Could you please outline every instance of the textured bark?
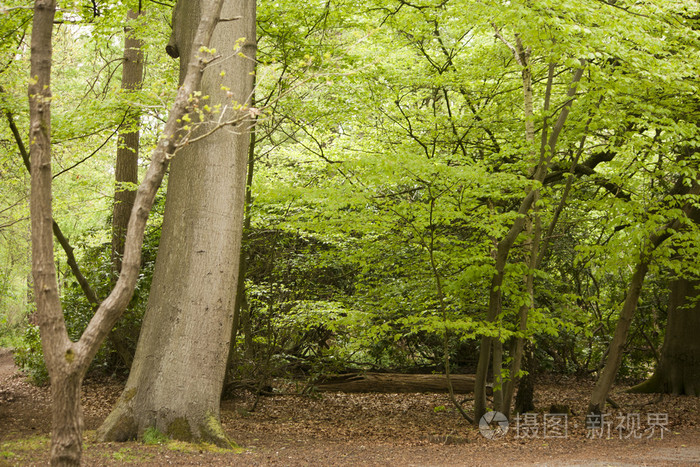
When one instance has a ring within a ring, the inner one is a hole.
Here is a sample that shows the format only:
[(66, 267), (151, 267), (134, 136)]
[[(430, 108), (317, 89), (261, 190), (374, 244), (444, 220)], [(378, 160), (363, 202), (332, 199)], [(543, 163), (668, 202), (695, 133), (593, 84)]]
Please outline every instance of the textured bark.
[[(245, 279), (247, 271), (247, 237), (250, 231), (251, 223), (252, 187), (255, 165), (255, 153), (256, 135), (253, 130), (250, 134), (250, 140), (248, 150), (244, 213), (244, 222), (241, 240), (241, 250), (239, 256), (239, 263), (237, 284), (231, 335), (231, 342), (229, 348), (227, 363), (227, 372), (224, 386), (234, 383), (235, 372), (232, 369), (236, 352), (237, 337), (240, 327), (242, 314), (248, 314), (248, 305), (245, 286)], [(255, 94), (251, 100), (255, 106)]]
[[(667, 239), (681, 226), (681, 222), (677, 220), (672, 220), (651, 234), (641, 254), (640, 260), (631, 279), (628, 291), (613, 338), (608, 349), (606, 362), (593, 390), (588, 408), (588, 414), (598, 415), (603, 413), (609, 392), (614, 382), (622, 360), (624, 346), (642, 288), (645, 276), (651, 262), (653, 251)], [(698, 212), (688, 203), (682, 208), (685, 214), (695, 220)], [(696, 195), (700, 193), (700, 184), (694, 182), (687, 195)], [(673, 324), (670, 318), (668, 324)]]
[[(152, 155), (152, 162), (139, 189), (128, 227), (121, 274), (109, 296), (100, 304), (79, 341), (74, 343), (68, 337), (59, 298), (53, 254), (51, 199), (50, 103), (51, 99), (50, 81), (52, 53), (51, 40), (56, 3), (48, 0), (35, 0), (31, 47), (31, 78), (28, 90), (30, 109), (31, 194), (30, 199), (32, 234), (32, 264), (37, 310), (37, 320), (40, 327), (44, 356), (51, 382), (53, 399), (51, 459), (52, 465), (79, 465), (82, 452), (82, 415), (80, 409), (80, 390), (82, 380), (89, 365), (109, 332), (125, 309), (134, 291), (140, 267), (140, 257), (145, 225), (157, 191), (178, 141), (176, 135), (190, 104), (188, 98), (199, 86), (203, 70), (208, 54), (204, 52), (193, 53), (188, 72), (165, 126), (163, 134)], [(196, 50), (208, 46), (215, 23), (214, 19), (200, 23), (195, 43), (199, 45)], [(216, 0), (209, 6), (214, 14), (208, 16), (216, 18), (221, 7), (221, 0)]]
[[(243, 216), (246, 166), (249, 138), (249, 122), (230, 128), (221, 129), (216, 135), (195, 141), (199, 136), (212, 129), (209, 124), (200, 124), (197, 132), (187, 135), (190, 142), (180, 149), (173, 161), (170, 173), (162, 233), (148, 305), (128, 382), (116, 406), (97, 433), (105, 440), (124, 440), (139, 437), (148, 427), (154, 427), (174, 438), (190, 441), (201, 440), (224, 446), (231, 446), (219, 423), (219, 406), (230, 342), (237, 278)], [(221, 22), (217, 27), (210, 45), (223, 57), (210, 64), (204, 74), (201, 90), (209, 106), (220, 104), (231, 109), (230, 94), (237, 103), (248, 103), (252, 90), (252, 75), (255, 50), (255, 1), (226, 1), (221, 17), (243, 19)], [(192, 38), (204, 1), (179, 1), (176, 7), (174, 28), (169, 50), (185, 57), (192, 48)], [(241, 37), (246, 39), (241, 52), (249, 58), (240, 57), (232, 48)], [(221, 119), (236, 118), (236, 114), (229, 109)], [(186, 63), (181, 62), (181, 78), (187, 70)]]
[[(112, 223), (112, 245), (111, 252), (112, 270), (115, 277), (119, 274), (120, 270), (129, 218), (136, 198), (136, 190), (132, 187), (138, 183), (138, 163), (140, 136), (139, 128), (140, 120), (140, 111), (136, 108), (129, 108), (118, 137), (117, 150), (115, 166), (115, 179), (116, 185), (114, 197)], [(133, 34), (133, 25), (142, 12), (129, 9), (127, 13), (125, 32), (121, 89), (127, 93), (141, 88), (144, 69), (144, 65), (142, 48), (144, 44)], [(123, 326), (110, 332), (109, 339), (117, 354), (127, 367), (131, 366), (133, 358)]]
[[(445, 392), (449, 391), (447, 375), (435, 374), (403, 374), (381, 373), (352, 373), (347, 374), (328, 376), (314, 387), (320, 391), (358, 393), (370, 392), (383, 393), (402, 393)], [(459, 375), (451, 374), (449, 379), (455, 393), (471, 393), (474, 389), (474, 375)]]
[(30, 127), (31, 191), (30, 200), (32, 235), (32, 265), (37, 313), (45, 359), (51, 382), (55, 402), (52, 407), (52, 420), (53, 424), (51, 450), (51, 465), (79, 465), (82, 451), (81, 411), (75, 409), (79, 399), (80, 378), (76, 381), (76, 364), (68, 357), (73, 355), (62, 314), (53, 255), (51, 188), (51, 149), (50, 145), (51, 123), (51, 92), (50, 83), (52, 55), (52, 31), (56, 5), (55, 1), (45, 0), (36, 0), (34, 8), (33, 29), (31, 44), (31, 76), (28, 92), (30, 107)]
[[(115, 172), (116, 187), (114, 197), (112, 228), (112, 250), (111, 255), (114, 274), (118, 274), (121, 268), (121, 260), (124, 249), (124, 241), (130, 214), (134, 204), (136, 192), (133, 188), (124, 188), (121, 184), (125, 183), (132, 184), (138, 184), (139, 125), (140, 121), (140, 112), (136, 109), (129, 109), (118, 138)], [(140, 89), (142, 84), (143, 64), (142, 41), (134, 36), (132, 24), (138, 19), (140, 12), (129, 9), (125, 29), (125, 37), (121, 89), (126, 92)]]
[(700, 340), (697, 336), (700, 332), (700, 301), (698, 301), (698, 289), (700, 281), (693, 281), (686, 279), (676, 279), (671, 284), (670, 288), (671, 292), (665, 338), (658, 367), (652, 377), (647, 381), (631, 389), (630, 392), (643, 393), (654, 392), (681, 395), (700, 396)]

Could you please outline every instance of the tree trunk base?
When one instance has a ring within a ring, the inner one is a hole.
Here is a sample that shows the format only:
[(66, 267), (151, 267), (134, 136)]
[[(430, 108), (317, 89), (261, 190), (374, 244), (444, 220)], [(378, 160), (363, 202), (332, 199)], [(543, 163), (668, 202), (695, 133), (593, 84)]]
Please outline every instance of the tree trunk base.
[(52, 412), (53, 425), (51, 436), (51, 466), (79, 466), (82, 454), (82, 442), (83, 420), (80, 396), (82, 383), (82, 378), (80, 374), (73, 374), (53, 376), (51, 385), (52, 399), (53, 397)]
[(664, 375), (663, 371), (657, 370), (649, 379), (627, 390), (628, 393), (647, 394), (651, 393), (694, 396), (700, 396), (700, 386), (696, 387), (692, 384), (693, 376), (687, 376), (674, 380), (673, 375)]
[(172, 439), (193, 443), (209, 443), (225, 449), (231, 449), (239, 447), (227, 437), (218, 417), (212, 412), (208, 412), (202, 415), (186, 417), (182, 416), (169, 419), (162, 416), (155, 420), (145, 420), (145, 417), (139, 418), (134, 417), (132, 408), (128, 402), (124, 403), (120, 400), (117, 405), (97, 431), (97, 439), (103, 442), (123, 442), (142, 438), (145, 431), (149, 428), (154, 428)]
[(656, 372), (652, 377), (645, 381), (627, 390), (626, 392), (631, 393), (643, 394), (648, 393), (659, 393), (663, 392), (662, 387), (661, 381)]

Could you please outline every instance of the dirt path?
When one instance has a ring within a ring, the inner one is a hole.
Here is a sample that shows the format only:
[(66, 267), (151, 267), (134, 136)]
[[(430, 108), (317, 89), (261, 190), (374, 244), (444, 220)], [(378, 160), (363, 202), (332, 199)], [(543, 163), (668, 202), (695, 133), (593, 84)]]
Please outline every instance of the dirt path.
[(14, 363), (12, 353), (7, 349), (0, 348), (0, 385), (9, 377), (13, 375), (17, 369)]
[[(695, 466), (700, 465), (700, 419), (698, 398), (646, 395), (629, 395), (616, 388), (613, 397), (621, 405), (620, 413), (639, 414), (643, 426), (649, 413), (665, 413), (668, 418), (664, 438), (636, 436), (635, 428), (617, 431), (613, 424), (609, 439), (588, 439), (582, 415), (592, 385), (591, 381), (547, 379), (539, 382), (536, 393), (539, 431), (529, 438), (515, 437), (515, 427), (502, 439), (487, 439), (475, 428), (465, 423), (450, 405), (447, 396), (438, 394), (353, 394), (331, 393), (313, 397), (287, 395), (262, 398), (253, 413), (254, 396), (244, 392), (236, 399), (222, 403), (222, 422), (226, 432), (244, 448), (238, 453), (218, 453), (201, 446), (178, 443), (167, 445), (148, 446), (138, 443), (97, 443), (92, 440), (93, 433), (118, 397), (122, 386), (116, 381), (86, 381), (83, 392), (86, 433), (84, 465), (290, 465), (378, 465), (403, 466), (441, 465), (638, 466)], [(0, 465), (45, 465), (48, 459), (50, 400), (48, 389), (31, 386), (16, 370), (9, 354), (0, 350)], [(569, 405), (571, 412), (565, 437), (545, 436), (542, 425), (544, 414), (552, 403)]]

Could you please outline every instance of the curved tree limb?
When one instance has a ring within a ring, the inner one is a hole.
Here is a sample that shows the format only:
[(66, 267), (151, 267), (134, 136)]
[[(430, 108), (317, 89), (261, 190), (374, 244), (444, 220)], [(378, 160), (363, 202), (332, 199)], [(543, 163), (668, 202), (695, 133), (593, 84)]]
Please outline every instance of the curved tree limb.
[[(66, 254), (68, 264), (89, 303), (95, 307), (99, 306), (100, 301), (96, 293), (82, 272), (73, 253), (74, 249), (70, 244), (55, 220), (52, 220), (52, 231), (58, 242)], [(13, 113), (7, 109), (5, 112), (8, 123), (27, 171), (31, 174), (31, 169), (30, 158), (23, 141), (20, 133), (14, 121)], [(0, 93), (5, 91), (0, 87)]]

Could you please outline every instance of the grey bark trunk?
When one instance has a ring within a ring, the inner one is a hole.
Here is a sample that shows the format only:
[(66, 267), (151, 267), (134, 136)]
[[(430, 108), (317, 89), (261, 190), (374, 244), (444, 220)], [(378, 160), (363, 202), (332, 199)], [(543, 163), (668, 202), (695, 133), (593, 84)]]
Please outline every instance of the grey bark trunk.
[[(115, 408), (98, 431), (100, 438), (107, 440), (125, 440), (140, 436), (148, 427), (154, 427), (174, 438), (190, 441), (201, 440), (224, 446), (230, 445), (219, 423), (219, 405), (231, 335), (243, 219), (246, 165), (249, 139), (248, 123), (219, 130), (215, 135), (193, 142), (194, 138), (211, 129), (208, 124), (202, 125), (175, 157), (171, 167), (161, 239), (150, 296), (132, 369), (125, 389)], [(219, 22), (210, 45), (222, 56), (207, 67), (202, 82), (202, 96), (210, 97), (199, 106), (221, 104), (221, 108), (232, 109), (230, 94), (237, 103), (248, 103), (252, 90), (252, 75), (255, 51), (255, 1), (246, 0), (224, 2), (221, 18), (243, 17), (239, 20)], [(201, 1), (179, 1), (175, 9), (173, 38), (168, 49), (170, 54), (189, 56), (193, 36), (199, 20)], [(233, 47), (240, 38), (245, 38), (241, 51), (246, 57), (240, 57)], [(236, 117), (232, 110), (224, 110), (223, 119)], [(188, 64), (181, 61), (181, 78)]]
[(68, 337), (58, 292), (58, 286), (53, 254), (51, 199), (52, 195), (51, 144), (51, 93), (52, 33), (56, 4), (55, 0), (35, 0), (32, 29), (31, 50), (31, 80), (28, 89), (30, 109), (30, 121), (32, 264), (37, 310), (44, 356), (51, 381), (53, 400), (51, 465), (80, 465), (82, 450), (82, 414), (80, 408), (80, 390), (82, 381), (88, 367), (107, 335), (131, 299), (138, 277), (141, 247), (147, 218), (171, 157), (179, 142), (176, 136), (190, 104), (186, 97), (199, 88), (204, 63), (209, 60), (209, 54), (203, 51), (209, 44), (215, 21), (220, 12), (222, 0), (211, 0), (199, 26), (195, 40), (197, 53), (192, 55), (187, 75), (169, 116), (162, 136), (152, 154), (151, 163), (137, 194), (134, 208), (130, 218), (126, 240), (121, 274), (109, 296), (100, 304), (78, 342), (72, 342)]
[(700, 281), (693, 281), (686, 279), (675, 279), (671, 285), (671, 295), (668, 312), (668, 318), (665, 337), (659, 364), (653, 376), (647, 381), (631, 389), (630, 392), (641, 393), (648, 393), (653, 392), (680, 395), (700, 396), (700, 341), (697, 336), (700, 331), (700, 301), (697, 300)]

